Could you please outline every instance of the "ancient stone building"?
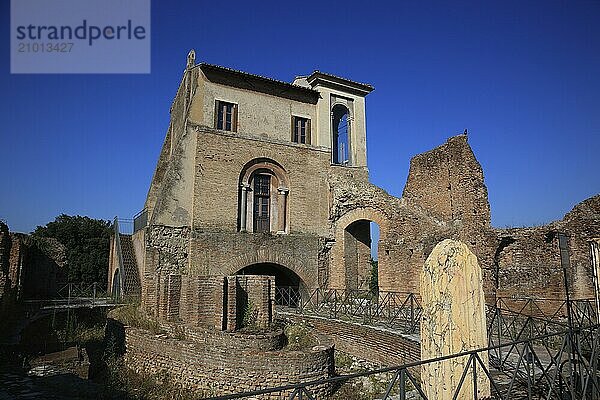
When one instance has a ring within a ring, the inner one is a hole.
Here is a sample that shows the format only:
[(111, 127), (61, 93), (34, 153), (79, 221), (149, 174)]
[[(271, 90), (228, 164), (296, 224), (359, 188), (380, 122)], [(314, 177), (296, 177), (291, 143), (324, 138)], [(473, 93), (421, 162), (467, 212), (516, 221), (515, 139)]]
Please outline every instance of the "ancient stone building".
[[(503, 295), (528, 292), (528, 274), (536, 294), (558, 295), (564, 289), (554, 270), (560, 267), (556, 234), (560, 229), (568, 234), (573, 258), (570, 284), (576, 296), (589, 297), (595, 293), (588, 241), (600, 235), (600, 211), (598, 195), (579, 205), (560, 222), (536, 229), (498, 230), (490, 226), (490, 209), (482, 169), (469, 145), (466, 134), (453, 137), (439, 147), (413, 158), (402, 198), (395, 198), (369, 182), (366, 148), (365, 99), (374, 87), (318, 71), (289, 83), (205, 63), (197, 64), (192, 50), (170, 111), (171, 119), (142, 212), (135, 219), (132, 237), (115, 236), (108, 284), (115, 291), (141, 295), (143, 305), (155, 314), (170, 301), (182, 304), (195, 301), (199, 277), (243, 274), (275, 276), (276, 286), (304, 290), (319, 288), (353, 289), (367, 288), (370, 275), (370, 221), (379, 224), (379, 290), (419, 293), (419, 271), (434, 246), (445, 238), (466, 242), (482, 266), (487, 302), (493, 302), (498, 291)], [(115, 246), (118, 237), (127, 244), (125, 252)], [(531, 271), (539, 271), (537, 277), (531, 278)]]

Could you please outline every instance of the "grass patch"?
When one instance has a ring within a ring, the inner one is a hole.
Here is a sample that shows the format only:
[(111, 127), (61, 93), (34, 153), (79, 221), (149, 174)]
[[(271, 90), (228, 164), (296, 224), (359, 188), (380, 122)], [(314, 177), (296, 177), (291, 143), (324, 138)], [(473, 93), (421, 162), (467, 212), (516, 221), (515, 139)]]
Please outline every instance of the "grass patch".
[(124, 324), (132, 327), (149, 331), (155, 334), (164, 333), (159, 323), (150, 317), (136, 305), (126, 305), (121, 307), (117, 308), (110, 312), (109, 316), (119, 321)]
[[(337, 372), (350, 372), (353, 364), (353, 360), (351, 356), (344, 352), (340, 351), (336, 349), (334, 355), (335, 364)], [(364, 371), (351, 371), (353, 372), (362, 372)]]
[(103, 340), (105, 330), (104, 326), (96, 325), (93, 326), (77, 325), (75, 326), (56, 330), (56, 334), (58, 342), (76, 342), (80, 344), (85, 344), (91, 342), (99, 342)]
[(213, 394), (206, 391), (186, 388), (174, 381), (172, 377), (166, 370), (155, 374), (138, 374), (123, 365), (122, 360), (117, 359), (113, 359), (107, 362), (107, 373), (104, 379), (104, 386), (107, 393), (112, 396), (118, 398), (141, 400), (193, 400), (203, 398)]

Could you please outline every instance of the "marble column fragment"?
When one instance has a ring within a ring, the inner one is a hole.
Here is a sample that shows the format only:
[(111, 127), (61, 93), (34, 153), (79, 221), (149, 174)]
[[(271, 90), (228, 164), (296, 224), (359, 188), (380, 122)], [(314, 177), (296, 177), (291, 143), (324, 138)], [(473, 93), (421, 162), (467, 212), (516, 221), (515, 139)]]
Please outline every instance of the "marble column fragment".
[[(447, 239), (437, 245), (426, 260), (421, 276), (420, 286), (423, 309), (421, 325), (421, 356), (423, 360), (459, 353), (488, 346), (486, 327), (485, 304), (481, 269), (475, 256), (466, 245), (460, 242)], [(470, 357), (466, 356), (437, 362), (424, 364), (421, 369), (421, 379), (424, 391), (428, 398), (439, 400), (452, 399), (458, 387), (462, 375)], [(474, 399), (474, 382), (472, 365), (468, 365), (469, 370), (460, 389), (457, 399)], [(482, 368), (478, 364), (477, 371), (477, 398), (485, 398), (490, 396), (490, 383)], [(479, 355), (484, 364), (488, 369), (488, 354), (482, 351)]]

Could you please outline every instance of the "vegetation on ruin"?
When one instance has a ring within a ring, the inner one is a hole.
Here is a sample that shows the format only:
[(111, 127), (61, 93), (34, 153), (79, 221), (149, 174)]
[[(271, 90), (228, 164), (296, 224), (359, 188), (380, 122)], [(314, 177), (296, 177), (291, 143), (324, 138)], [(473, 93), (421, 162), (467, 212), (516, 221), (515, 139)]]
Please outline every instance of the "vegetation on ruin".
[(107, 271), (106, 266), (109, 255), (109, 243), (112, 230), (110, 221), (100, 220), (82, 216), (71, 216), (62, 214), (44, 226), (38, 226), (32, 233), (32, 238), (54, 238), (64, 245), (66, 250), (68, 281), (86, 284), (90, 285), (95, 282), (103, 283), (107, 281)]
[(369, 284), (369, 288), (371, 293), (377, 293), (379, 289), (378, 280), (378, 260), (374, 260), (372, 259), (370, 260), (371, 266), (371, 272)]
[(285, 324), (284, 333), (287, 339), (287, 350), (303, 350), (311, 348), (318, 344), (315, 338), (311, 332), (311, 328), (305, 321), (295, 322), (288, 322)]
[(155, 334), (164, 333), (158, 321), (149, 317), (137, 304), (129, 304), (116, 308), (109, 313), (109, 317), (110, 317), (128, 326), (149, 331)]
[(242, 328), (245, 328), (249, 330), (254, 330), (257, 328), (256, 323), (257, 323), (258, 311), (252, 301), (250, 299), (244, 308), (242, 319)]
[(104, 332), (105, 328), (103, 324), (95, 323), (88, 323), (84, 321), (77, 321), (77, 319), (71, 319), (67, 321), (65, 326), (56, 329), (56, 334), (58, 341), (66, 343), (73, 342), (84, 345), (90, 342), (101, 342), (104, 338)]
[[(389, 384), (394, 376), (395, 372), (386, 372), (352, 379), (344, 382), (338, 387), (331, 399), (334, 400), (369, 400), (379, 398), (385, 393)], [(382, 366), (360, 359), (342, 351), (336, 349), (334, 355), (336, 370), (336, 374), (340, 375), (356, 373), (360, 373), (372, 371), (382, 367)], [(399, 393), (398, 381), (391, 391), (392, 396)], [(407, 393), (415, 389), (413, 385), (407, 381), (406, 386)]]
[(171, 336), (176, 339), (179, 340), (186, 340), (187, 336), (186, 335), (185, 327), (181, 325), (178, 324), (173, 327), (173, 331), (171, 332)]

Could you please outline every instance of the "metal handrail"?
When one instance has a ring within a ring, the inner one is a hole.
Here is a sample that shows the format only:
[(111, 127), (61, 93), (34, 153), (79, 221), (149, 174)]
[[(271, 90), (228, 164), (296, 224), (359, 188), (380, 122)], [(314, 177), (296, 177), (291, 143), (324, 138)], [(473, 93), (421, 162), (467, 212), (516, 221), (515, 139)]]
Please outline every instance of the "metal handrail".
[(144, 208), (135, 215), (134, 214), (133, 221), (133, 233), (135, 233), (144, 228), (148, 225), (147, 224), (148, 213), (146, 208)]
[(409, 293), (362, 290), (326, 289), (318, 288), (301, 296), (299, 304), (282, 304), (289, 307), (294, 307), (298, 313), (317, 315), (333, 319), (344, 318), (354, 319), (365, 324), (382, 325), (387, 327), (398, 328), (408, 333), (413, 333), (417, 331), (422, 310), (419, 297), (413, 293)]
[[(404, 333), (418, 333), (422, 309), (420, 297), (413, 293), (362, 290), (330, 289), (317, 288), (309, 292), (301, 292), (299, 301), (295, 296), (285, 296), (286, 287), (276, 289), (277, 304), (293, 308), (299, 313), (335, 319), (343, 318), (369, 325), (382, 326), (399, 330)], [(495, 305), (487, 306), (488, 326), (492, 326), (495, 318), (501, 316), (508, 320), (503, 322), (506, 333), (521, 330), (523, 324), (528, 326), (530, 337), (536, 332), (558, 331), (568, 327), (567, 321), (561, 317), (560, 310), (566, 306), (566, 301), (561, 299), (559, 309), (552, 313), (543, 313), (545, 299), (541, 301), (530, 298), (520, 299), (512, 297), (510, 303), (499, 297)], [(591, 299), (580, 299), (578, 300), (569, 300), (576, 325), (588, 326), (596, 323), (595, 310)], [(513, 333), (508, 337), (514, 337)]]

